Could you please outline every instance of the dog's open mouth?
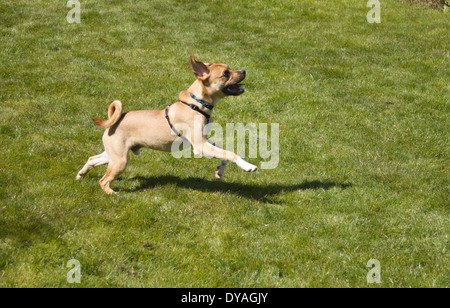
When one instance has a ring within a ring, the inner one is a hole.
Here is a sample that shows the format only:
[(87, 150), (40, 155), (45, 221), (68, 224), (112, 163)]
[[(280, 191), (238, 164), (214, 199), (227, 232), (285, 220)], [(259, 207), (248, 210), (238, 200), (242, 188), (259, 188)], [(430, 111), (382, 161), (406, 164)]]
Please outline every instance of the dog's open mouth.
[(223, 91), (224, 93), (228, 95), (232, 95), (237, 96), (242, 94), (246, 91), (241, 87), (245, 85), (243, 84), (232, 84), (234, 85), (229, 85), (224, 88)]

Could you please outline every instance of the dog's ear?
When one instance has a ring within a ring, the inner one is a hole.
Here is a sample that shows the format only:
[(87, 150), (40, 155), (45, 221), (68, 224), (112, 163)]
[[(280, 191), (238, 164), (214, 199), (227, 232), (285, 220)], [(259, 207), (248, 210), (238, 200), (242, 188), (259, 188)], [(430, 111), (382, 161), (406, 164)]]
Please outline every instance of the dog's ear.
[(194, 55), (190, 55), (190, 66), (195, 75), (197, 79), (204, 80), (206, 80), (210, 75), (209, 69), (207, 67), (204, 63), (196, 61), (194, 57)]

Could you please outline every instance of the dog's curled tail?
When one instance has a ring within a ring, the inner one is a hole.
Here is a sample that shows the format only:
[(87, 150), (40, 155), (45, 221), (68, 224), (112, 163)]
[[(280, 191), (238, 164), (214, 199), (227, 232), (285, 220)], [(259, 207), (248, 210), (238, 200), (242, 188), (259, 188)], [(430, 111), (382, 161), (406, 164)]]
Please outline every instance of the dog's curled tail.
[(108, 120), (104, 121), (97, 117), (92, 119), (95, 124), (96, 125), (101, 128), (106, 129), (112, 126), (118, 122), (121, 117), (123, 111), (123, 107), (121, 102), (117, 100), (112, 103), (111, 104), (108, 109)]

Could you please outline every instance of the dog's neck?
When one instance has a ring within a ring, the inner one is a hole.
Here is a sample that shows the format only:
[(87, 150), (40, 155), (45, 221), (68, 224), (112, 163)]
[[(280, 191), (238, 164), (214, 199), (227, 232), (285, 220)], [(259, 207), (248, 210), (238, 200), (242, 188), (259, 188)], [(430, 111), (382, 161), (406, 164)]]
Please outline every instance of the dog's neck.
[[(216, 104), (221, 97), (215, 97), (207, 92), (205, 87), (202, 82), (196, 80), (187, 90), (180, 92), (179, 97), (180, 100), (186, 102), (194, 104), (209, 114), (212, 113), (212, 109)], [(205, 104), (212, 107), (207, 107), (203, 104)]]

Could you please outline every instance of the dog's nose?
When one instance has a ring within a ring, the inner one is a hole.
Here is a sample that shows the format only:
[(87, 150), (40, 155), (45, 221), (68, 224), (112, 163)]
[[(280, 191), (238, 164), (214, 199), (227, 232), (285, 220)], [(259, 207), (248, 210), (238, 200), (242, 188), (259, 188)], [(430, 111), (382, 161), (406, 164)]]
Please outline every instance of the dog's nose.
[(246, 74), (246, 71), (244, 70), (240, 70), (239, 73), (243, 75), (245, 78)]

